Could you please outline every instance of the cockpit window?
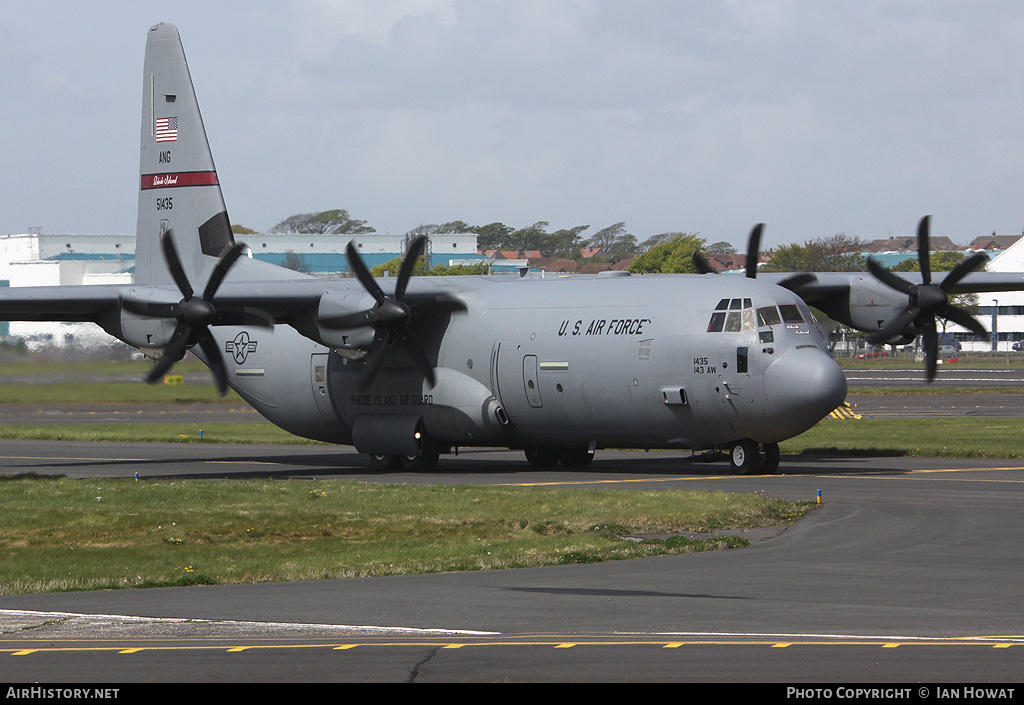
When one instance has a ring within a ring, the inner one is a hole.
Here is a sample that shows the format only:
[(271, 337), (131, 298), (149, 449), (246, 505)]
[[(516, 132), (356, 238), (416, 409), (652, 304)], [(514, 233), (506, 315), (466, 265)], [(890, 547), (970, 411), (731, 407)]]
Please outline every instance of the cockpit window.
[(741, 314), (737, 311), (730, 311), (726, 319), (725, 328), (725, 332), (739, 332), (741, 329)]
[(758, 322), (760, 326), (770, 326), (779, 324), (782, 320), (775, 306), (765, 306), (757, 309)]
[(727, 310), (729, 305), (729, 299), (722, 299), (715, 308), (716, 311), (720, 311)]
[(714, 312), (712, 315), (708, 328), (708, 332), (721, 332), (723, 329), (726, 313), (722, 312)]
[[(755, 313), (752, 308), (746, 307), (742, 313), (742, 327), (744, 331), (752, 331), (756, 329), (756, 322)], [(749, 298), (745, 301), (749, 302)]]
[(791, 304), (780, 304), (779, 309), (781, 313), (783, 321), (787, 323), (805, 323), (804, 319), (797, 305)]

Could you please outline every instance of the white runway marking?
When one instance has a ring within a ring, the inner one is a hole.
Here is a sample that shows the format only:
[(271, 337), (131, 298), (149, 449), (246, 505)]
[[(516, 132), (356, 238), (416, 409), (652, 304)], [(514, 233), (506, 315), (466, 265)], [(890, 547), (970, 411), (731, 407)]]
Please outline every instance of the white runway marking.
[(30, 620), (81, 620), (92, 625), (128, 623), (173, 625), (177, 624), (226, 626), (249, 630), (264, 629), (281, 629), (305, 631), (310, 630), (350, 633), (446, 635), (481, 636), (495, 636), (500, 634), (493, 632), (436, 628), (392, 627), (365, 625), (310, 624), (305, 623), (267, 622), (181, 618), (161, 618), (125, 615), (116, 615), (0, 609), (0, 631), (8, 631), (5, 625)]

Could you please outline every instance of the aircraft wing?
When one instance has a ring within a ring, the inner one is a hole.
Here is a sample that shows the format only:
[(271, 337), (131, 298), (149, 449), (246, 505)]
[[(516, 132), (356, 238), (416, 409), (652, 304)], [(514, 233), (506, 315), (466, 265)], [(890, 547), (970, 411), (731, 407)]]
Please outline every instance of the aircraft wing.
[(74, 286), (49, 286), (0, 288), (0, 320), (17, 321), (95, 321), (103, 314), (117, 309), (120, 299), (131, 286), (78, 285)]
[[(155, 338), (142, 335), (136, 340), (123, 337), (131, 328), (122, 325), (127, 318), (139, 320), (182, 317), (182, 312), (169, 312), (169, 308), (183, 301), (183, 293), (173, 286), (157, 285), (77, 285), (0, 288), (0, 320), (19, 321), (96, 322), (110, 333), (134, 345), (152, 344)], [(318, 342), (330, 343), (320, 325), (321, 316), (340, 318), (359, 314), (373, 304), (372, 297), (357, 279), (293, 279), (261, 281), (225, 281), (211, 301), (218, 311), (247, 311), (256, 313), (266, 323), (289, 324)], [(434, 304), (450, 298), (445, 287), (431, 278), (418, 278), (404, 297), (411, 306)], [(396, 280), (380, 279), (380, 287), (387, 296), (393, 295)]]
[[(172, 287), (136, 286), (77, 285), (68, 286), (13, 287), (0, 289), (0, 320), (17, 321), (93, 321), (105, 314), (116, 312), (125, 299), (143, 299), (164, 303), (178, 302), (182, 295)], [(244, 306), (259, 309), (281, 322), (318, 303), (326, 288), (324, 283), (277, 282), (249, 282), (232, 286), (225, 284), (216, 299), (217, 304), (240, 307)]]
[[(815, 281), (798, 286), (794, 290), (810, 305), (846, 295), (865, 281), (874, 279), (868, 272), (819, 272), (813, 273)], [(948, 292), (954, 294), (1011, 291), (1024, 291), (1024, 272), (981, 272), (971, 273), (949, 288)], [(793, 273), (758, 273), (757, 278), (777, 284), (793, 277)], [(919, 272), (893, 273), (913, 285), (921, 285), (922, 278)], [(936, 273), (936, 279), (940, 275), (945, 273)]]

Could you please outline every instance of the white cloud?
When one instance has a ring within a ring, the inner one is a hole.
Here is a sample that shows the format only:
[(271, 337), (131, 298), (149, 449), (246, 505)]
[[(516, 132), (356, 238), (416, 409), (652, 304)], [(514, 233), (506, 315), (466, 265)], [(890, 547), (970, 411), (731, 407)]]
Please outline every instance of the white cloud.
[[(979, 233), (1020, 231), (1024, 218), (1017, 189), (1024, 163), (1024, 130), (1018, 118), (1024, 68), (1024, 6), (1005, 1), (976, 4), (882, 0), (855, 4), (739, 0), (708, 2), (589, 0), (281, 0), (267, 3), (185, 3), (170, 17), (142, 3), (111, 3), (107, 12), (75, 10), (60, 18), (58, 3), (30, 3), (0, 15), (0, 76), (8, 92), (0, 113), (19, 141), (0, 139), (0, 158), (31, 161), (18, 177), (0, 177), (0, 233), (54, 220), (80, 231), (134, 228), (134, 196), (121, 206), (87, 183), (56, 198), (41, 187), (63, 173), (92, 171), (134, 181), (139, 76), (145, 29), (158, 18), (174, 21), (182, 33), (232, 217), (252, 227), (267, 227), (294, 212), (341, 206), (380, 229), (401, 233), (423, 222), (457, 219), (521, 225), (547, 219), (556, 227), (624, 221), (639, 237), (667, 230), (689, 230), (740, 244), (753, 222), (767, 221), (769, 240), (790, 242), (842, 231), (865, 238), (910, 231), (924, 212), (934, 212), (936, 233), (964, 240)], [(105, 128), (92, 144), (64, 145), (52, 135), (86, 104)], [(29, 115), (29, 105), (46, 106), (44, 118)]]

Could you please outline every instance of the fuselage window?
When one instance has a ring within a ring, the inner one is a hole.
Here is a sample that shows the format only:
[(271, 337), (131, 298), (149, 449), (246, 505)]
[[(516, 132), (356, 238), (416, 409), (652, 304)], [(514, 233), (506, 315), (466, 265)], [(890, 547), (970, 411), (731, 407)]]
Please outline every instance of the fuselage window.
[(775, 306), (767, 306), (756, 309), (760, 326), (770, 326), (779, 324), (782, 321), (778, 311)]
[(801, 323), (805, 322), (803, 317), (800, 312), (798, 306), (793, 304), (780, 304), (779, 309), (781, 313), (783, 321), (786, 323)]

